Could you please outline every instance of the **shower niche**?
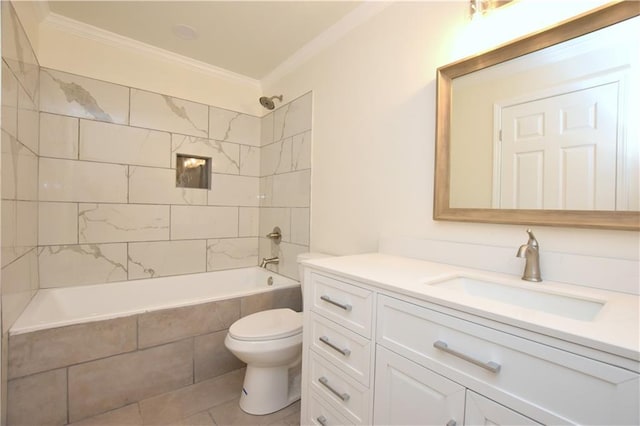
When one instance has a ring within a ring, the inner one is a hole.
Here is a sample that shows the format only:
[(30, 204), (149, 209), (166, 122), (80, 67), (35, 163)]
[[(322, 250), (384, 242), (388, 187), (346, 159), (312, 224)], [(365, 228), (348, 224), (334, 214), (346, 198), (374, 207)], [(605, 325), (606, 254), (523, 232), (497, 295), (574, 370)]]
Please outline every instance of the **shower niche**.
[(203, 189), (211, 189), (211, 158), (194, 156), (182, 154), (176, 154), (176, 187)]

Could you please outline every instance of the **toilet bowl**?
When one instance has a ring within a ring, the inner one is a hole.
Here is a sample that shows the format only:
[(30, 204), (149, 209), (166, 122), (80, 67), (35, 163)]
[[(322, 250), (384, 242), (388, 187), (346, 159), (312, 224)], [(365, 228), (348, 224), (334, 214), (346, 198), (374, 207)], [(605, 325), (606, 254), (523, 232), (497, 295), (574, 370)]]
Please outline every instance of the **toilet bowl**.
[[(302, 313), (288, 308), (261, 311), (244, 317), (232, 324), (225, 339), (225, 345), (234, 355), (247, 364), (240, 401), (241, 409), (250, 414), (259, 415), (268, 414), (279, 410), (300, 399), (300, 369), (302, 350)], [(318, 254), (306, 253), (298, 256), (297, 261), (326, 256)], [(303, 282), (300, 275), (302, 289)]]

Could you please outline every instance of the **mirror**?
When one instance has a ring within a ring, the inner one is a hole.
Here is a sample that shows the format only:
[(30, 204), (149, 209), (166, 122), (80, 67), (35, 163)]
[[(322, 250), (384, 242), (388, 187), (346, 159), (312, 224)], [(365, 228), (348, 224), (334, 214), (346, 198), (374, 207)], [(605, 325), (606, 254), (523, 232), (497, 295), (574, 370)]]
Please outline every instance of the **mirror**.
[(485, 53), (438, 68), (434, 219), (477, 222), (550, 225), (635, 230), (640, 229), (640, 134), (637, 123), (640, 109), (640, 16), (640, 3), (629, 1), (606, 6), (567, 21), (552, 28), (517, 40)]

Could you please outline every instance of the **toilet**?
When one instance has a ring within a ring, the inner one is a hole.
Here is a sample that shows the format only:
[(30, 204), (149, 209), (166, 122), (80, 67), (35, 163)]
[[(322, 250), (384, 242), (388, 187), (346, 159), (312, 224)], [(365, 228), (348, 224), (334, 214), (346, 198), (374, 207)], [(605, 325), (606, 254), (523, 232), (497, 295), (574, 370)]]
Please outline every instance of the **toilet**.
[[(241, 409), (249, 414), (262, 415), (277, 411), (300, 399), (300, 367), (302, 352), (302, 313), (288, 308), (261, 311), (242, 318), (232, 324), (225, 339), (225, 345), (234, 355), (247, 364), (240, 402)], [(296, 256), (298, 264), (304, 260), (327, 256), (310, 252)], [(301, 287), (303, 287), (302, 266), (298, 265)]]

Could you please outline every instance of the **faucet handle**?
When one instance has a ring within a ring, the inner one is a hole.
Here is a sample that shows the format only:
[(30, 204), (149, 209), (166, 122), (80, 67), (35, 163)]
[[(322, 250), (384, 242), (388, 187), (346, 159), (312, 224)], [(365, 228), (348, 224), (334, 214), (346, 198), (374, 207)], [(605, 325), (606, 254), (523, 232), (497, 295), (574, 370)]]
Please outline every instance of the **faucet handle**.
[(529, 237), (529, 240), (527, 244), (529, 244), (535, 247), (539, 247), (539, 245), (534, 235), (532, 230), (529, 227), (526, 231)]

